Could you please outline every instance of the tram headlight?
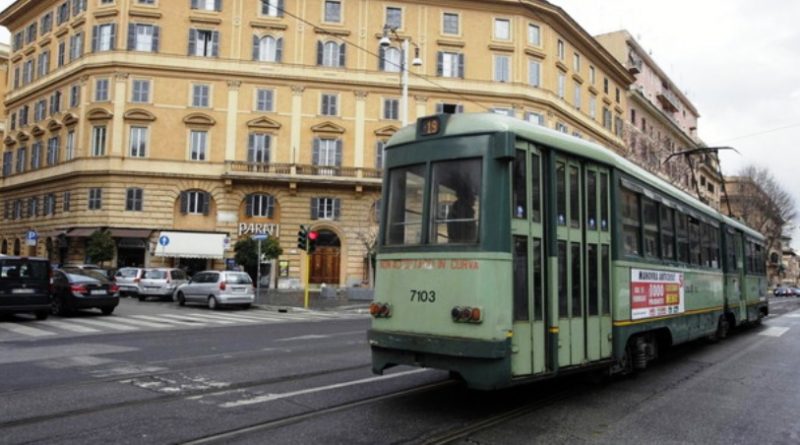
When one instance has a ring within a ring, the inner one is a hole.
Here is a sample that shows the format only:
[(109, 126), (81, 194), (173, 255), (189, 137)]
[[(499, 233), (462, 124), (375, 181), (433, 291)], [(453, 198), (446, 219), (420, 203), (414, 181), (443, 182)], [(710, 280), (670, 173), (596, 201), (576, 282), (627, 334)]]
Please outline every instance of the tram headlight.
[(372, 317), (377, 318), (387, 318), (391, 317), (392, 311), (391, 305), (387, 303), (373, 302), (370, 306), (370, 313)]

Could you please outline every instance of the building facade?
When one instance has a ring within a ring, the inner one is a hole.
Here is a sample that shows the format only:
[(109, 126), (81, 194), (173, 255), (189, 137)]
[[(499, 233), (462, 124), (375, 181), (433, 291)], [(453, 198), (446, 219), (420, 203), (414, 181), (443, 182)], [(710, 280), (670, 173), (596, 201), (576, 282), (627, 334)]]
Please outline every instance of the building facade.
[[(402, 39), (417, 48), (423, 65), (411, 68), (407, 108), (410, 119), (439, 112), (488, 111), (511, 114), (624, 152), (623, 125), (631, 74), (561, 9), (544, 1), (463, 1), (263, 0), (18, 0), (0, 14), (0, 22), (12, 35), (3, 143), (1, 252), (45, 255), (58, 263), (91, 261), (86, 256), (86, 239), (97, 230), (110, 230), (117, 244), (113, 265), (178, 265), (192, 270), (229, 267), (234, 244), (240, 237), (262, 232), (278, 238), (284, 253), (273, 265), (271, 284), (298, 285), (309, 263), (311, 282), (343, 286), (367, 281), (368, 257), (376, 235), (384, 143), (401, 127)], [(319, 247), (309, 260), (296, 247), (296, 234), (301, 224), (320, 232)], [(379, 45), (386, 24), (393, 30), (389, 48)], [(34, 242), (25, 238), (31, 231), (39, 236)]]
[(628, 98), (627, 116), (624, 127), (624, 134), (629, 158), (650, 171), (659, 175), (719, 210), (721, 180), (717, 155), (701, 153), (690, 156), (669, 156), (675, 153), (705, 146), (697, 133), (699, 113), (690, 101), (651, 57), (627, 31), (623, 30), (596, 36), (597, 40), (637, 78), (627, 92)]

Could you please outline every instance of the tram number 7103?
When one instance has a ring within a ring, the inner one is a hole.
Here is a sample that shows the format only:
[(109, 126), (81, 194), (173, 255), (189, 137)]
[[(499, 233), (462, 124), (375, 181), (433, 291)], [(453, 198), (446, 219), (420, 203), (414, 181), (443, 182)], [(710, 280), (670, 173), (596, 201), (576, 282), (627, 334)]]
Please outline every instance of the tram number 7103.
[(411, 294), (411, 301), (433, 303), (436, 299), (436, 292), (433, 290), (415, 290), (410, 290)]

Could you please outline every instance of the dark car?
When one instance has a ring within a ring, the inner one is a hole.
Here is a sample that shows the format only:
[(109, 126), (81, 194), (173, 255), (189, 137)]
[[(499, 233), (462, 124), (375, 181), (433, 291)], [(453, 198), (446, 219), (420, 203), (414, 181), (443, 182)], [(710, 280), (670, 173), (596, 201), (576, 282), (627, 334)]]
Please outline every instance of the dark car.
[(34, 313), (37, 319), (42, 320), (47, 319), (50, 309), (50, 276), (51, 270), (49, 260), (41, 258), (10, 256), (0, 256), (0, 313), (10, 313), (29, 312)]
[(69, 268), (64, 268), (54, 272), (53, 281), (52, 313), (58, 315), (67, 315), (79, 309), (99, 308), (104, 315), (111, 315), (119, 302), (119, 287), (108, 279), (101, 271), (89, 269)]

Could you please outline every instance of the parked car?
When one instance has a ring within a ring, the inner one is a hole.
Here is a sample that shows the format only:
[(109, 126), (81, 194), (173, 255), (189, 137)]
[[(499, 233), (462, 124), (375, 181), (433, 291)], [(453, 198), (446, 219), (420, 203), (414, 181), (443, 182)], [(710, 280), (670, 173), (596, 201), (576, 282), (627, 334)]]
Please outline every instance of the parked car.
[(111, 315), (119, 302), (119, 287), (98, 270), (74, 268), (63, 268), (54, 272), (53, 281), (52, 313), (58, 315), (67, 315), (79, 309), (99, 308), (104, 315)]
[(204, 271), (195, 274), (189, 282), (180, 286), (176, 291), (175, 296), (179, 305), (184, 306), (187, 302), (196, 303), (204, 303), (211, 309), (217, 309), (223, 306), (238, 305), (248, 309), (254, 301), (255, 294), (252, 281), (249, 275), (243, 272), (223, 271)]
[(138, 296), (140, 287), (140, 281), (146, 270), (142, 268), (130, 267), (124, 267), (118, 270), (117, 270), (114, 276), (114, 282), (120, 287), (120, 296)]
[(51, 299), (50, 294), (50, 264), (47, 259), (41, 258), (10, 256), (0, 256), (0, 313), (12, 313), (29, 312), (34, 314), (38, 320), (45, 320), (49, 315)]
[(146, 269), (139, 283), (139, 290), (138, 297), (139, 301), (145, 301), (148, 296), (155, 296), (164, 299), (172, 300), (176, 288), (188, 281), (185, 272), (179, 269), (161, 268)]

